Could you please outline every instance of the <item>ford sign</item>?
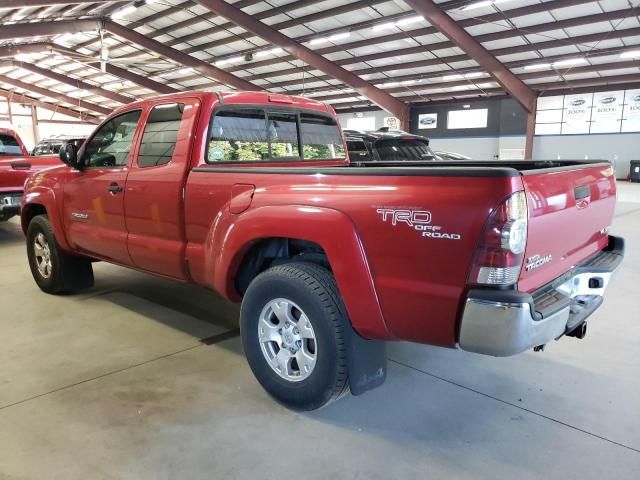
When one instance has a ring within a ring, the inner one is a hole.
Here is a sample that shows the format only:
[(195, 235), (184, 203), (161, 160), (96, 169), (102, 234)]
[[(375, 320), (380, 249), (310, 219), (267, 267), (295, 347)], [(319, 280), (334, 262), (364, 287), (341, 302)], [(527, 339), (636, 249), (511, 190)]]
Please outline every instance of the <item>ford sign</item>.
[(600, 103), (604, 104), (608, 104), (612, 103), (616, 101), (616, 97), (605, 97), (600, 100)]
[(576, 107), (584, 105), (586, 102), (586, 100), (582, 99), (575, 99), (570, 102), (570, 105)]
[(639, 102), (640, 104), (640, 94), (639, 94), (635, 96), (634, 95), (633, 100), (635, 102)]
[(425, 117), (420, 120), (420, 124), (425, 125), (433, 125), (436, 121), (436, 119), (432, 117)]

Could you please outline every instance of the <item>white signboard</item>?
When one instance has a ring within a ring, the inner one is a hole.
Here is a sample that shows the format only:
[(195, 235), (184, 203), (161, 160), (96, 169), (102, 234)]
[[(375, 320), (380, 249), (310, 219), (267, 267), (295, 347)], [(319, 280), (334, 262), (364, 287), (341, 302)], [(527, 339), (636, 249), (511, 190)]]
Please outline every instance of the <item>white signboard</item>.
[(437, 113), (428, 113), (424, 114), (419, 114), (418, 119), (418, 129), (433, 129), (437, 128)]
[(625, 104), (622, 125), (622, 132), (640, 132), (640, 89), (634, 90), (627, 90), (625, 94)]
[(568, 134), (589, 133), (591, 116), (591, 110), (593, 99), (593, 94), (575, 94), (565, 96), (563, 115), (562, 134)]
[(400, 129), (400, 120), (396, 117), (384, 117), (384, 126), (389, 128), (390, 129)]
[(488, 119), (488, 109), (470, 109), (468, 110), (453, 110), (448, 112), (448, 119), (447, 128), (450, 129), (486, 128)]
[(615, 133), (620, 132), (620, 123), (622, 115), (624, 95), (624, 91), (614, 91), (612, 92), (599, 92), (594, 94), (593, 99), (593, 104), (591, 120), (591, 133)]

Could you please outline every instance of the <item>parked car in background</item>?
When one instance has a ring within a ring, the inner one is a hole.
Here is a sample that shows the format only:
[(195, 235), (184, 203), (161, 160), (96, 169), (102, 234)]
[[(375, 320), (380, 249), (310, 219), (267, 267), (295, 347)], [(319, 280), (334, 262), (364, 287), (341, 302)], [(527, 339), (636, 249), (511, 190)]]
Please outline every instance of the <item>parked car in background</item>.
[(87, 288), (93, 284), (92, 261), (102, 260), (217, 291), (230, 301), (241, 302), (240, 326), (243, 349), (255, 377), (274, 398), (293, 409), (316, 409), (350, 392), (356, 395), (381, 384), (386, 376), (385, 340), (405, 340), (503, 357), (538, 348), (563, 336), (584, 337), (587, 319), (600, 305), (611, 275), (623, 258), (624, 241), (608, 234), (616, 203), (616, 186), (611, 163), (600, 161), (569, 161), (403, 162), (410, 155), (433, 158), (425, 138), (390, 132), (346, 135), (372, 145), (376, 162), (349, 162), (334, 109), (313, 99), (260, 92), (185, 92), (129, 103), (108, 116), (79, 150), (69, 143), (61, 156), (67, 164), (41, 172), (27, 180), (21, 218), (32, 276), (40, 289), (52, 295)]
[(0, 128), (0, 221), (5, 221), (18, 214), (20, 210), (20, 205), (25, 181), (31, 175), (47, 167), (61, 164), (58, 157), (32, 157), (17, 132), (12, 129)]
[(31, 153), (34, 156), (59, 156), (60, 150), (64, 149), (68, 143), (72, 143), (79, 148), (87, 137), (75, 136), (56, 135), (56, 136), (47, 137), (36, 144)]
[(460, 160), (471, 160), (471, 158), (457, 153), (440, 151), (433, 151), (429, 144), (429, 139), (425, 137), (411, 134), (401, 130), (394, 130), (384, 127), (375, 131), (366, 131), (347, 129), (343, 131), (346, 138), (350, 161), (356, 162), (399, 161), (405, 161)]
[(385, 127), (375, 131), (365, 131), (348, 129), (342, 130), (346, 139), (349, 157), (352, 162), (404, 161), (429, 161), (438, 159), (431, 149), (427, 138), (398, 130), (392, 130)]

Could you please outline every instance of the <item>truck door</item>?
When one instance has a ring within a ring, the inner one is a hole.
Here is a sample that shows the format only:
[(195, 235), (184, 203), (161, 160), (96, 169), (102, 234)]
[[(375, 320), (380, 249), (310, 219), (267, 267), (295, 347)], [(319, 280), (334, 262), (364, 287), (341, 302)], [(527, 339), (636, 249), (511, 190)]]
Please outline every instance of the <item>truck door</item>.
[(185, 243), (183, 209), (183, 190), (189, 168), (191, 151), (199, 106), (198, 100), (186, 98), (177, 103), (157, 104), (150, 110), (143, 129), (141, 144), (127, 179), (125, 201), (126, 222), (128, 233), (128, 249), (134, 264), (139, 268), (159, 274), (181, 279), (186, 278), (185, 263)]
[(82, 170), (73, 172), (73, 177), (65, 184), (63, 205), (65, 222), (70, 242), (79, 250), (123, 264), (131, 264), (127, 248), (127, 234), (124, 215), (124, 189), (129, 169), (130, 159), (133, 155), (139, 134), (141, 110), (134, 110), (116, 116), (101, 126), (87, 142), (79, 154), (83, 166)]

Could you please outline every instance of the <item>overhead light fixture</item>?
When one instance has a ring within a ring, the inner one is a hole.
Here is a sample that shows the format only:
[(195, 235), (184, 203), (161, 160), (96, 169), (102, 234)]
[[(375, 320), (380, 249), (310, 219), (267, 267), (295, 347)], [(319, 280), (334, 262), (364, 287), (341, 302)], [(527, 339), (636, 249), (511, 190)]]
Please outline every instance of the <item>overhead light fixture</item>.
[(262, 58), (271, 55), (276, 55), (284, 52), (285, 51), (281, 48), (277, 47), (269, 50), (262, 50), (255, 53), (256, 58)]
[(640, 50), (634, 50), (630, 51), (627, 51), (620, 54), (620, 58), (625, 59), (627, 59), (640, 58)]
[(524, 69), (527, 70), (546, 69), (550, 68), (552, 64), (548, 63), (535, 63), (537, 64), (533, 64), (524, 66)]
[(471, 73), (463, 74), (454, 74), (443, 76), (442, 79), (443, 81), (447, 81), (476, 78), (484, 75), (484, 73), (482, 72), (469, 72)]
[(399, 20), (396, 23), (397, 26), (401, 26), (408, 25), (419, 22), (425, 19), (423, 17), (419, 15), (418, 16), (414, 16)]
[(503, 3), (510, 0), (480, 0), (480, 1), (470, 4), (462, 8), (461, 7), (461, 11), (465, 11), (472, 10), (480, 8), (497, 4)]
[(373, 31), (377, 31), (390, 29), (395, 27), (397, 25), (393, 22), (386, 22), (388, 23), (378, 24), (373, 26), (372, 29)]
[(315, 38), (310, 41), (310, 45), (315, 45), (319, 44), (338, 40), (346, 38), (347, 38), (352, 34), (349, 32), (340, 32), (342, 33), (338, 33), (328, 36)]
[(138, 7), (135, 5), (130, 5), (128, 6), (123, 8), (112, 13), (111, 16), (112, 19), (118, 19), (123, 17), (137, 10)]
[(412, 79), (408, 79), (410, 80), (405, 80), (400, 82), (402, 86), (403, 85), (407, 85), (415, 83), (418, 80)]
[(334, 41), (350, 37), (351, 33), (347, 31), (348, 32), (343, 32), (334, 34), (329, 36), (328, 39), (330, 41)]
[(186, 67), (188, 68), (183, 68), (178, 71), (179, 74), (188, 74), (194, 72), (194, 68), (192, 67)]
[(583, 63), (585, 63), (588, 61), (583, 57), (576, 57), (578, 58), (574, 58), (563, 60), (551, 63), (553, 67), (572, 66)]
[(417, 16), (413, 16), (398, 20), (399, 21), (390, 22), (374, 25), (372, 28), (373, 31), (378, 31), (385, 30), (400, 26), (404, 26), (419, 22), (425, 19), (419, 15)]
[(215, 65), (219, 67), (225, 65), (229, 63), (238, 63), (244, 60), (244, 56), (235, 56), (237, 57), (232, 57), (220, 60), (215, 62)]

